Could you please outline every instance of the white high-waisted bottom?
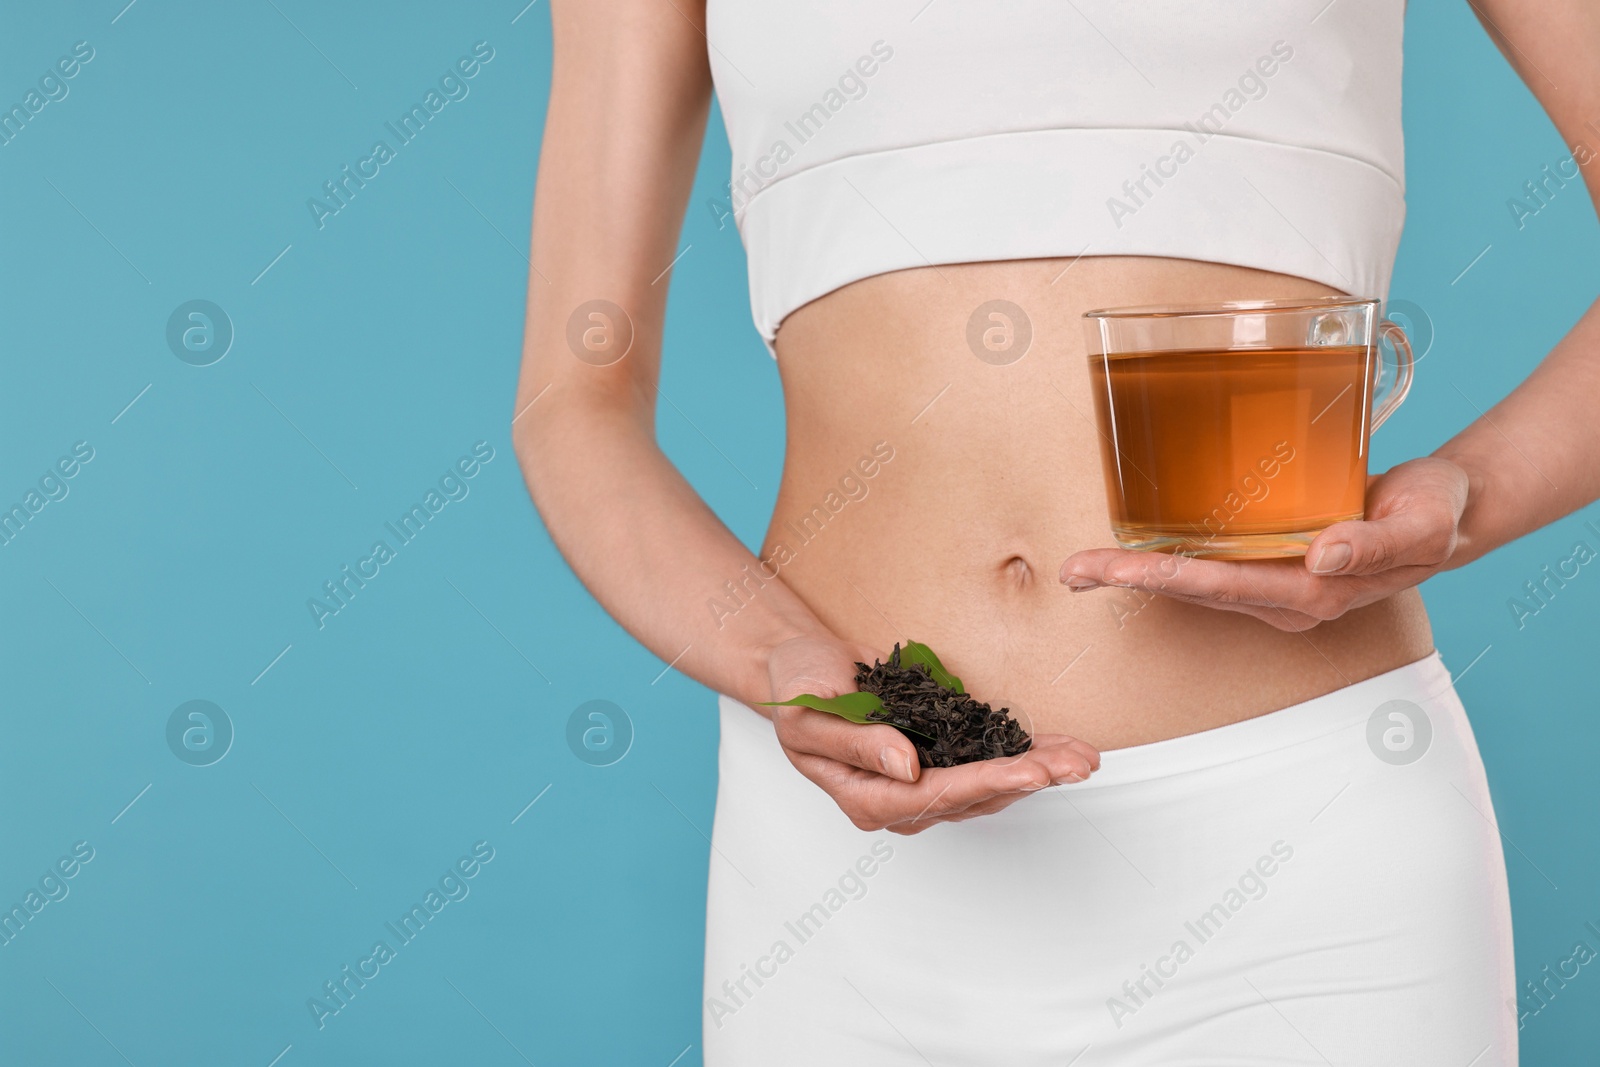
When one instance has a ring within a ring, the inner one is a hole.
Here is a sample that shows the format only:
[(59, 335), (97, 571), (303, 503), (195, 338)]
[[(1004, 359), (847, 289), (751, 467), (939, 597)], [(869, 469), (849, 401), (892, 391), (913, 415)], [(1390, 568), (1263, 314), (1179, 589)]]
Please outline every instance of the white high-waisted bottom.
[(860, 831), (784, 758), (769, 722), (731, 698), (721, 697), (720, 781), (710, 864), (703, 1027), (708, 1067), (1000, 1065), (1004, 1067), (1133, 1067), (1137, 1065), (1507, 1067), (1517, 1060), (1510, 916), (1503, 856), (1479, 752), (1448, 672), (1437, 655), (1278, 712), (1201, 733), (1106, 753), (1089, 782), (1045, 789), (999, 813), (906, 836)]

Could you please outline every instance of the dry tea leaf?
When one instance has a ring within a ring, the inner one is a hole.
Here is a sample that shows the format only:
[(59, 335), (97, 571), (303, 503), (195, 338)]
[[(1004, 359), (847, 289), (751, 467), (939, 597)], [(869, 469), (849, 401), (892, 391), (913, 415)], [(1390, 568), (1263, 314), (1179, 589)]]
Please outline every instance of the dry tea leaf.
[(869, 713), (873, 721), (889, 722), (911, 736), (923, 767), (950, 767), (982, 760), (1018, 755), (1029, 750), (1032, 739), (1005, 707), (996, 710), (966, 694), (960, 680), (948, 672), (928, 646), (912, 642), (903, 649), (897, 643), (887, 663), (857, 664), (857, 686), (861, 691), (878, 696), (884, 710)]
[(914, 742), (922, 767), (951, 767), (980, 760), (1019, 755), (1031, 747), (1031, 738), (1005, 707), (997, 710), (967, 695), (960, 679), (948, 671), (928, 645), (908, 641), (903, 647), (896, 643), (887, 664), (879, 660), (871, 667), (858, 661), (856, 681), (859, 691), (828, 698), (803, 693), (787, 700), (760, 702), (765, 706), (798, 705), (833, 714), (859, 724), (885, 723), (896, 727)]

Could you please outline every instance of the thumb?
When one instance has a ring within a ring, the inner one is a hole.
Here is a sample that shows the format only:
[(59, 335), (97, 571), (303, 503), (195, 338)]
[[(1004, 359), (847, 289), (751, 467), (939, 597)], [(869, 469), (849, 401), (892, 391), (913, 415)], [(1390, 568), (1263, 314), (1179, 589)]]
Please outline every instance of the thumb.
[(773, 700), (783, 700), (805, 693), (828, 698), (855, 691), (856, 664), (848, 646), (841, 647), (837, 642), (795, 641), (780, 645), (769, 660), (768, 667)]
[(824, 698), (830, 698), (854, 691), (853, 673), (848, 675), (841, 669), (829, 664), (810, 662), (791, 665), (789, 669), (775, 671), (772, 676), (774, 699), (784, 699), (802, 694), (809, 694)]
[(1339, 522), (1322, 532), (1310, 545), (1306, 557), (1306, 565), (1313, 575), (1367, 575), (1409, 566), (1434, 567), (1448, 559), (1456, 543), (1457, 514), (1446, 502), (1411, 500), (1375, 520)]

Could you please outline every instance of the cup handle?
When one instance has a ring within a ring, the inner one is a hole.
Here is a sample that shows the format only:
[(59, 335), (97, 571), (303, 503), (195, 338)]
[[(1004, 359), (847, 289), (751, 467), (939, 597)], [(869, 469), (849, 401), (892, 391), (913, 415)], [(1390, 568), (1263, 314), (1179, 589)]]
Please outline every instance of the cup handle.
[(1413, 380), (1414, 356), (1409, 340), (1401, 326), (1391, 320), (1385, 319), (1379, 323), (1379, 337), (1388, 336), (1393, 344), (1397, 355), (1397, 375), (1394, 384), (1384, 398), (1376, 404), (1373, 411), (1370, 432), (1375, 432), (1398, 408), (1407, 396)]

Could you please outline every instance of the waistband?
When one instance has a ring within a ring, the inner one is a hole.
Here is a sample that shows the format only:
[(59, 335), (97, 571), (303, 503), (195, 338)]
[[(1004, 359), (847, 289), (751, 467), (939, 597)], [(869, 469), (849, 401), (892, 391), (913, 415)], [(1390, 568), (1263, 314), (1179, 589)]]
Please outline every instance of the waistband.
[(1436, 650), (1424, 658), (1289, 707), (1216, 728), (1146, 744), (1101, 752), (1102, 766), (1087, 781), (1054, 788), (1073, 791), (1112, 786), (1191, 772), (1243, 760), (1345, 731), (1363, 726), (1379, 706), (1391, 700), (1407, 700), (1429, 709), (1446, 705), (1459, 709), (1451, 675)]

